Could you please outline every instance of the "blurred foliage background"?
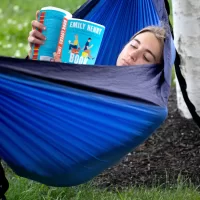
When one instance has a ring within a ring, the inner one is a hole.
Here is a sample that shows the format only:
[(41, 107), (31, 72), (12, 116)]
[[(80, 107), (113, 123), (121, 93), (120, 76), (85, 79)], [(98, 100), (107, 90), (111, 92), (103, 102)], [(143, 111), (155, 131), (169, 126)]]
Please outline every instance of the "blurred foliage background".
[(19, 57), (23, 58), (26, 57), (29, 48), (27, 40), (29, 33), (31, 30), (31, 21), (35, 19), (35, 15), (36, 11), (41, 9), (42, 7), (49, 6), (53, 6), (61, 8), (68, 11), (72, 13), (83, 4), (87, 0), (30, 0), (0, 0), (0, 22), (1, 26), (0, 37), (0, 55), (14, 57)]

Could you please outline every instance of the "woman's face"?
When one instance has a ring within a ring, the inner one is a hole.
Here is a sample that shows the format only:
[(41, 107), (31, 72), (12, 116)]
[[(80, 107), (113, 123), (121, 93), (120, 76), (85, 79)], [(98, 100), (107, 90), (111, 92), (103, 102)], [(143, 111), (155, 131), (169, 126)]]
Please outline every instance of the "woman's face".
[(149, 64), (153, 64), (160, 63), (163, 51), (163, 46), (155, 36), (153, 33), (149, 32), (145, 32), (139, 34), (126, 45), (118, 57), (116, 65), (119, 66), (127, 66), (136, 65)]

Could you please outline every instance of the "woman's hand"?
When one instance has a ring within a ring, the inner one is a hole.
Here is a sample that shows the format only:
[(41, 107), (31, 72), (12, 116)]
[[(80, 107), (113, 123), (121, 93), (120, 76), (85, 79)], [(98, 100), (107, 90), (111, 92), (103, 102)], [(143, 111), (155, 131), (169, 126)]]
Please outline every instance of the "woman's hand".
[[(31, 24), (32, 25), (32, 29), (29, 34), (28, 39), (28, 41), (31, 49), (32, 47), (33, 44), (37, 44), (41, 45), (44, 44), (45, 39), (46, 40), (45, 36), (39, 31), (45, 30), (46, 28), (43, 24), (37, 21), (38, 19), (39, 11), (37, 11), (36, 14), (36, 20), (33, 20)], [(31, 50), (30, 48), (29, 55), (30, 56), (32, 49)]]
[(53, 54), (54, 60), (52, 61), (57, 62), (61, 62), (61, 60), (57, 53), (55, 51)]

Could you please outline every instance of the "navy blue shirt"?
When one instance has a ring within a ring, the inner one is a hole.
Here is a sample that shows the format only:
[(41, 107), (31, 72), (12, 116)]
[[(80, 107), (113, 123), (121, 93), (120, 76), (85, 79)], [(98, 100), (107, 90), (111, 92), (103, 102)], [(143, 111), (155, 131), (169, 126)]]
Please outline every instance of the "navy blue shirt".
[(89, 42), (87, 41), (85, 45), (84, 50), (87, 50), (88, 45), (89, 47)]

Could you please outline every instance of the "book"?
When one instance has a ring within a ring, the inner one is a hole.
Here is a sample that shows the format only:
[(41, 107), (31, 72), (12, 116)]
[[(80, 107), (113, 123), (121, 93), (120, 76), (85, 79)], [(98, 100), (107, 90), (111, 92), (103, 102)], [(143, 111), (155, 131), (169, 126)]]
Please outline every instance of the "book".
[(41, 9), (38, 21), (46, 26), (46, 30), (42, 30), (42, 34), (47, 38), (44, 45), (34, 45), (31, 58), (35, 60), (55, 61), (60, 62), (76, 64), (80, 64), (91, 65), (95, 64), (101, 44), (105, 30), (105, 26), (90, 21), (74, 18), (71, 17), (71, 13), (58, 8), (52, 7), (46, 7)]

